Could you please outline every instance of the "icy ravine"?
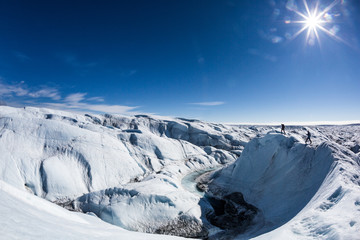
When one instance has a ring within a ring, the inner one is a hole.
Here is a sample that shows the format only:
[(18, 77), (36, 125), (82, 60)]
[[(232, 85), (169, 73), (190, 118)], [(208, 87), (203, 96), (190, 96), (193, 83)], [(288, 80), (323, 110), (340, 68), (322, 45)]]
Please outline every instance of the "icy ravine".
[[(280, 149), (278, 163), (286, 150), (276, 128), (268, 126), (242, 126), (207, 123), (195, 120), (167, 118), (140, 115), (131, 117), (104, 115), (81, 115), (47, 109), (29, 108), (14, 108), (0, 106), (0, 181), (14, 187), (28, 196), (25, 191), (75, 210), (80, 210), (100, 217), (104, 220), (130, 230), (193, 237), (206, 237), (208, 228), (201, 196), (188, 192), (181, 182), (184, 176), (190, 173), (231, 163), (245, 150), (240, 159), (254, 154), (255, 162), (260, 160), (247, 142), (257, 137), (258, 143), (274, 136), (263, 153), (271, 156), (272, 148)], [(292, 137), (289, 146), (302, 144), (307, 130), (311, 131), (313, 138), (313, 145), (304, 152), (299, 151), (293, 161), (313, 161), (312, 151), (324, 142), (328, 142), (331, 150), (331, 157), (343, 165), (336, 172), (332, 164), (329, 168), (318, 169), (324, 180), (318, 191), (311, 191), (303, 196), (299, 193), (301, 198), (306, 198), (306, 203), (297, 205), (293, 215), (300, 211), (295, 217), (289, 215), (287, 221), (280, 211), (271, 213), (266, 207), (267, 201), (249, 202), (249, 209), (253, 205), (269, 216), (279, 215), (270, 225), (266, 225), (267, 231), (286, 222), (283, 226), (265, 235), (276, 238), (281, 235), (297, 238), (319, 238), (321, 231), (312, 228), (319, 216), (342, 219), (340, 226), (347, 230), (347, 224), (352, 227), (349, 234), (335, 230), (335, 240), (344, 236), (353, 237), (352, 232), (359, 227), (356, 218), (344, 219), (340, 211), (334, 212), (341, 205), (344, 209), (344, 199), (356, 193), (360, 182), (355, 178), (359, 175), (356, 162), (359, 157), (360, 126), (344, 126), (287, 127), (287, 136)], [(22, 215), (20, 211), (10, 210), (16, 207), (3, 205), (1, 210), (2, 222), (10, 217), (9, 212), (14, 212), (15, 223), (6, 225), (9, 229), (1, 229), (2, 233), (25, 234), (28, 230), (36, 235), (36, 227), (30, 227), (20, 221), (32, 219), (29, 214)], [(276, 164), (274, 170), (281, 166), (276, 176), (286, 176), (287, 171), (293, 171), (291, 163), (285, 166)], [(250, 176), (253, 170), (250, 165), (237, 168)], [(220, 179), (229, 179), (238, 177), (223, 170)], [(242, 202), (240, 195), (229, 195), (230, 208), (233, 201)], [(91, 221), (95, 229), (92, 233), (104, 232), (96, 227), (109, 226)], [(317, 204), (323, 206), (325, 215), (315, 215)], [(84, 229), (77, 224), (74, 228), (74, 236), (79, 236)], [(236, 191), (245, 191), (234, 178), (234, 187)], [(259, 231), (239, 236), (244, 238), (260, 235)], [(22, 201), (15, 201), (25, 207), (20, 209), (26, 212), (31, 208)], [(231, 194), (231, 189), (225, 186), (213, 194), (220, 194), (226, 190)], [(46, 211), (40, 215), (44, 220), (53, 218)], [(346, 184), (337, 185), (346, 172)], [(356, 199), (348, 206), (359, 206), (360, 199)], [(335, 187), (324, 188), (324, 183), (333, 182)], [(285, 180), (280, 178), (271, 187), (279, 188), (277, 183)], [(353, 207), (349, 207), (346, 213), (357, 212)], [(296, 220), (303, 212), (307, 217)], [(211, 180), (215, 183), (218, 179), (214, 174)], [(14, 230), (18, 221), (21, 228)], [(12, 203), (9, 197), (5, 203)], [(320, 224), (317, 229), (326, 228)], [(69, 229), (61, 225), (65, 232)], [(338, 201), (338, 196), (345, 196)], [(39, 218), (34, 222), (41, 222)], [(217, 233), (208, 233), (212, 236)], [(324, 236), (329, 236), (325, 231)]]
[[(236, 157), (232, 150), (236, 151), (236, 147), (240, 148), (245, 141), (236, 140), (233, 136), (213, 129), (219, 127), (207, 125), (201, 122), (189, 123), (175, 119), (163, 121), (144, 116), (132, 118), (122, 117), (85, 116), (51, 110), (31, 108), (21, 109), (6, 107), (0, 107), (0, 113), (2, 166), (6, 166), (6, 171), (2, 171), (1, 178), (22, 189), (25, 185), (37, 195), (42, 196), (50, 200), (55, 200), (64, 197), (75, 197), (87, 192), (100, 190), (141, 179), (150, 173), (162, 171), (166, 174), (173, 174), (180, 169), (163, 168), (172, 165), (186, 165), (188, 172), (204, 167), (216, 165), (220, 162), (233, 161)], [(222, 131), (233, 132), (224, 127)], [(246, 141), (249, 137), (242, 136)], [(66, 179), (70, 179), (66, 182), (60, 183)]]
[[(233, 162), (251, 135), (256, 135), (255, 131), (245, 129), (241, 135), (234, 132), (232, 126), (224, 126), (220, 124), (210, 124), (192, 120), (166, 118), (162, 119), (146, 116), (137, 116), (133, 117), (81, 115), (47, 109), (29, 108), (15, 108), (0, 106), (0, 179), (18, 188), (63, 205), (71, 209), (94, 212), (104, 220), (131, 230), (166, 233), (169, 225), (177, 221), (183, 225), (184, 219), (197, 222), (201, 229), (199, 199), (181, 188), (181, 178), (189, 172), (217, 166), (222, 163)], [(117, 214), (118, 210), (124, 214)]]

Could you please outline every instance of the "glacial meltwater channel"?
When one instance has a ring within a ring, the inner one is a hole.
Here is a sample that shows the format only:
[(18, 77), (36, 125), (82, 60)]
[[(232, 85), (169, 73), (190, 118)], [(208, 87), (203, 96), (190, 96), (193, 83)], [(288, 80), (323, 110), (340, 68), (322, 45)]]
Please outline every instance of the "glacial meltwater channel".
[(212, 168), (199, 171), (193, 172), (187, 175), (182, 179), (181, 183), (184, 188), (188, 191), (201, 197), (204, 197), (205, 193), (199, 190), (197, 187), (196, 179), (202, 175), (209, 172), (214, 171), (220, 168), (221, 167), (216, 167), (218, 168)]

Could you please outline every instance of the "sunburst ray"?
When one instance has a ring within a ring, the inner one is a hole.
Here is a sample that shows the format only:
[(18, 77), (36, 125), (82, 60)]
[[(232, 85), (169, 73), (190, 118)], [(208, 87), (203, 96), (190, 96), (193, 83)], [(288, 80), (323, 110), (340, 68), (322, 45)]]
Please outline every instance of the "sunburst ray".
[(320, 9), (318, 0), (313, 8), (309, 7), (307, 0), (303, 0), (303, 2), (305, 9), (304, 13), (298, 10), (293, 10), (296, 14), (302, 18), (301, 20), (293, 21), (287, 21), (287, 23), (296, 23), (301, 24), (304, 26), (292, 36), (293, 40), (306, 30), (306, 40), (308, 43), (310, 39), (316, 39), (320, 45), (320, 36), (319, 31), (323, 32), (329, 36), (339, 41), (345, 42), (341, 38), (334, 33), (329, 30), (326, 26), (332, 22), (324, 16), (339, 3), (339, 0), (335, 0), (321, 11)]

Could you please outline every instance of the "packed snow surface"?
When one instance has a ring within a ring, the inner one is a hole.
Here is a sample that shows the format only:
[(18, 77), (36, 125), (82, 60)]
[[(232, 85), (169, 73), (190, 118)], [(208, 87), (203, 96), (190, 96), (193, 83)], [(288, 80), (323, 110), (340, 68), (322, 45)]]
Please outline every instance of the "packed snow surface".
[[(130, 117), (113, 115), (82, 115), (48, 109), (30, 108), (16, 108), (0, 106), (0, 217), (0, 234), (7, 239), (34, 238), (87, 239), (91, 238), (102, 239), (111, 237), (131, 239), (171, 238), (167, 236), (132, 232), (126, 230), (202, 238), (207, 236), (211, 238), (224, 237), (244, 239), (255, 237), (265, 239), (358, 239), (360, 212), (359, 170), (360, 140), (360, 126), (336, 126), (286, 127), (286, 136), (280, 135), (278, 127), (264, 126), (244, 126), (209, 123), (190, 119), (170, 118), (140, 115)], [(245, 232), (223, 230), (210, 224), (207, 217), (213, 210), (207, 199), (210, 196), (217, 197), (242, 202), (242, 194), (247, 206), (256, 210), (257, 215)], [(194, 180), (206, 170), (224, 168), (208, 175), (208, 192), (200, 195), (195, 188)], [(304, 141), (307, 131), (311, 131), (313, 144), (305, 146)]]

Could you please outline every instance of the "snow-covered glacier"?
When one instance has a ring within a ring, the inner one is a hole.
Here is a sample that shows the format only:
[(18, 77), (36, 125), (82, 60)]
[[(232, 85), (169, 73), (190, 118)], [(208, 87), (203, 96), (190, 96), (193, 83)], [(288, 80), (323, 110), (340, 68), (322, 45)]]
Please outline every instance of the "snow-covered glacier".
[[(8, 239), (16, 239), (23, 236), (33, 239), (40, 237), (49, 239), (55, 236), (51, 231), (38, 231), (57, 227), (56, 236), (61, 239), (88, 239), (89, 237), (102, 239), (108, 236), (137, 239), (172, 238), (161, 234), (200, 238), (247, 239), (251, 238), (272, 239), (356, 239), (360, 228), (360, 178), (359, 161), (360, 126), (339, 126), (287, 127), (287, 136), (282, 136), (276, 126), (245, 126), (210, 123), (189, 119), (141, 115), (131, 116), (79, 114), (40, 108), (16, 108), (0, 106), (0, 180), (1, 202), (0, 233)], [(313, 145), (303, 144), (307, 130), (312, 133)], [(205, 191), (201, 195), (188, 185), (197, 183), (199, 189)], [(67, 221), (74, 226), (69, 228)]]
[[(182, 177), (188, 173), (204, 169), (217, 167), (235, 160), (248, 140), (255, 134), (253, 130), (246, 130), (241, 134), (236, 134), (231, 127), (218, 124), (209, 124), (194, 120), (167, 118), (163, 119), (142, 115), (131, 117), (104, 115), (82, 115), (46, 109), (30, 108), (15, 108), (0, 106), (0, 162), (1, 166), (0, 179), (18, 189), (24, 190), (75, 211), (93, 212), (106, 221), (131, 230), (155, 233), (158, 232), (189, 236), (204, 236), (204, 232), (200, 217), (199, 197), (194, 195), (183, 189), (181, 182)], [(181, 231), (171, 228), (172, 224), (187, 224)], [(194, 225), (189, 223), (196, 223), (199, 234), (190, 231)]]

